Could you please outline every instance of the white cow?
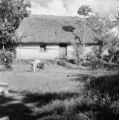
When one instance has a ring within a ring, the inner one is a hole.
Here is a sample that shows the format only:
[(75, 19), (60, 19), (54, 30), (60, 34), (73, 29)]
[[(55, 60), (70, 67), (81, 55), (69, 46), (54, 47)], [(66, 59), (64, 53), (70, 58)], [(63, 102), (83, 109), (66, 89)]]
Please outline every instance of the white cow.
[(32, 61), (31, 64), (32, 70), (35, 72), (39, 70), (40, 69), (44, 69), (44, 63), (40, 60), (37, 59), (37, 60)]
[(102, 56), (109, 56), (109, 51), (108, 50), (104, 50), (102, 53)]

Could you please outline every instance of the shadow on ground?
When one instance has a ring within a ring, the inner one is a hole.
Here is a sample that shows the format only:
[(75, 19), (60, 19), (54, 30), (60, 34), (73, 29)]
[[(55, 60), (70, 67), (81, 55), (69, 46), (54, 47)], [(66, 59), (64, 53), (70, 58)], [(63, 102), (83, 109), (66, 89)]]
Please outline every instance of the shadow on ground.
[[(0, 98), (0, 118), (3, 117), (7, 116), (9, 119), (10, 120), (36, 120), (42, 115), (38, 114), (34, 114), (34, 110), (32, 109), (37, 109), (41, 107), (51, 103), (53, 101), (61, 100), (61, 101), (63, 100), (72, 98), (78, 95), (77, 93), (50, 93), (40, 94), (36, 93), (22, 92), (24, 93), (20, 93), (21, 95), (19, 96), (19, 93), (15, 93), (15, 95), (9, 96), (11, 95), (7, 96), (1, 95)], [(46, 114), (47, 116), (47, 113)]]
[(37, 102), (38, 107), (42, 107), (40, 106), (48, 104), (52, 101), (55, 100), (63, 100), (72, 98), (79, 95), (77, 94), (79, 93), (74, 93), (66, 92), (68, 93), (63, 92), (65, 93), (47, 93), (43, 94), (33, 93), (27, 93), (25, 94), (25, 98), (23, 100), (24, 103), (36, 103)]
[(50, 93), (32, 93), (25, 91), (27, 92), (17, 93), (11, 93), (14, 95), (4, 96), (0, 96), (0, 118), (5, 116), (9, 116), (9, 120), (107, 120), (105, 119), (112, 120), (118, 120), (119, 116), (119, 82), (118, 77), (119, 79), (119, 74), (116, 74), (112, 75), (107, 75), (95, 77), (95, 76), (78, 75), (78, 79), (74, 78), (78, 81), (81, 81), (85, 83), (85, 85), (84, 90), (82, 94), (78, 92), (76, 93), (70, 92)]
[[(76, 109), (74, 109), (74, 110), (76, 114), (78, 110), (79, 111), (83, 113), (89, 117), (85, 120), (93, 120), (91, 119), (98, 120), (107, 120), (105, 119), (112, 120), (118, 120), (119, 118), (119, 74), (117, 70), (114, 74), (114, 72), (106, 71), (108, 72), (101, 72), (97, 74), (87, 74), (89, 75), (82, 74), (78, 74), (73, 76), (69, 76), (71, 77), (71, 80), (78, 81), (79, 81), (83, 82), (84, 86), (83, 93), (82, 100), (77, 106), (76, 104)], [(80, 120), (84, 120), (86, 119), (82, 119)], [(95, 72), (96, 71), (92, 72), (95, 73)]]
[(35, 120), (35, 118), (36, 117), (32, 116), (32, 110), (29, 108), (23, 103), (19, 100), (17, 100), (11, 97), (4, 96), (0, 96), (0, 118), (3, 117), (7, 116), (9, 119), (10, 120)]

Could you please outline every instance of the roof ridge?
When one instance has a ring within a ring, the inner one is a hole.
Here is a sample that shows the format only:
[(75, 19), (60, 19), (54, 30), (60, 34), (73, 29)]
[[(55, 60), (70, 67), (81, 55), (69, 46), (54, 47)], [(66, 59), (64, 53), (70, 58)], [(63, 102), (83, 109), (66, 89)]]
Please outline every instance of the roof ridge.
[(77, 16), (61, 16), (49, 15), (42, 14), (38, 15), (31, 15), (28, 17), (43, 17), (41, 16), (50, 17), (51, 16), (55, 18), (55, 17), (66, 18), (80, 18)]

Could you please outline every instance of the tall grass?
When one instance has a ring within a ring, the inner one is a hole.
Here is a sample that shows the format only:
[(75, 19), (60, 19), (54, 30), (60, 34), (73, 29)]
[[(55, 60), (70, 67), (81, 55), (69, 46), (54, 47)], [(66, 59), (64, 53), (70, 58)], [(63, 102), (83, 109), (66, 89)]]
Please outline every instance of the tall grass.
[(105, 119), (112, 120), (118, 120), (119, 116), (119, 82), (118, 77), (119, 79), (119, 74), (115, 74), (117, 75), (107, 75), (99, 77), (91, 77), (85, 81), (85, 85), (83, 93), (84, 96), (83, 103), (85, 106), (90, 106), (88, 113), (91, 111), (93, 112), (92, 117), (93, 119), (100, 120), (107, 120)]
[(38, 111), (42, 117), (41, 116), (41, 120), (42, 118), (46, 120), (83, 120), (118, 120), (119, 116), (119, 82), (118, 77), (119, 79), (119, 74), (115, 74), (117, 75), (109, 75), (94, 77), (88, 76), (85, 81), (82, 81), (84, 85), (84, 88), (80, 94), (72, 98), (63, 100), (58, 100), (53, 101), (49, 104), (46, 106), (44, 106), (40, 109)]

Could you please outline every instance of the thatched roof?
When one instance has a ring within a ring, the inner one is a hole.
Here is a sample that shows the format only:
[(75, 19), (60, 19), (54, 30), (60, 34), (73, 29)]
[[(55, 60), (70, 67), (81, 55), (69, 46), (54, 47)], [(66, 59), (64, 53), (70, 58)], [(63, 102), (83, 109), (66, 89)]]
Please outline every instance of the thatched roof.
[[(21, 43), (37, 43), (56, 44), (65, 43), (67, 44), (77, 42), (75, 43), (79, 42), (79, 39), (78, 41), (77, 36), (80, 37), (81, 41), (83, 41), (83, 35), (84, 31), (83, 26), (83, 22), (79, 19), (81, 18), (75, 17), (65, 17), (47, 16), (31, 16), (24, 19), (23, 20), (20, 25), (19, 29), (17, 31), (18, 36), (25, 36), (21, 38)], [(94, 40), (98, 37), (97, 36), (88, 26), (86, 26), (86, 30), (85, 32), (86, 36), (85, 43), (93, 43), (97, 42)], [(62, 28), (65, 26), (71, 26), (76, 29), (74, 29), (73, 33), (71, 32), (66, 31)]]

